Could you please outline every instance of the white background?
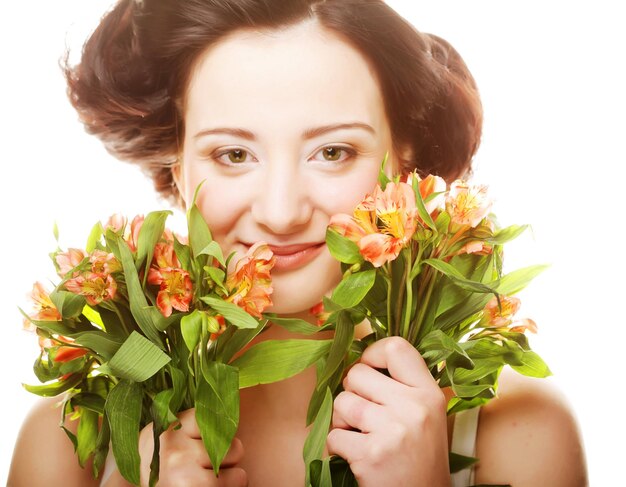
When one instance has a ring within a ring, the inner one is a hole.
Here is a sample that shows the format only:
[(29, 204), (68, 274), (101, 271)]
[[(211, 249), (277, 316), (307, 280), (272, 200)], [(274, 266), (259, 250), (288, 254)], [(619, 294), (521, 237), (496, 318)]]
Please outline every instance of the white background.
[[(536, 319), (541, 331), (531, 342), (549, 363), (555, 375), (551, 380), (565, 392), (579, 419), (587, 451), (592, 486), (616, 485), (622, 475), (625, 449), (623, 348), (626, 337), (624, 239), (626, 159), (624, 155), (626, 96), (624, 65), (625, 29), (617, 1), (459, 1), (419, 2), (397, 0), (388, 2), (422, 31), (435, 33), (449, 40), (460, 51), (476, 78), (483, 97), (485, 120), (483, 143), (476, 159), (475, 181), (489, 184), (496, 199), (495, 211), (503, 223), (532, 223), (534, 231), (509, 248), (507, 268), (547, 262), (553, 266), (523, 293), (523, 313)], [(25, 296), (34, 280), (55, 279), (47, 254), (56, 247), (52, 234), (53, 221), (59, 222), (62, 247), (82, 246), (92, 224), (118, 210), (130, 216), (160, 207), (148, 181), (135, 169), (110, 158), (96, 140), (84, 134), (65, 98), (63, 80), (57, 64), (66, 44), (76, 50), (112, 0), (33, 0), (7, 3), (0, 19), (1, 174), (0, 302), (3, 315), (0, 367), (3, 377), (2, 410), (3, 430), (0, 434), (0, 479), (4, 484), (14, 441), (21, 421), (34, 400), (19, 384), (34, 381), (30, 367), (37, 353), (36, 338), (21, 331), (21, 318), (16, 307), (28, 305)]]

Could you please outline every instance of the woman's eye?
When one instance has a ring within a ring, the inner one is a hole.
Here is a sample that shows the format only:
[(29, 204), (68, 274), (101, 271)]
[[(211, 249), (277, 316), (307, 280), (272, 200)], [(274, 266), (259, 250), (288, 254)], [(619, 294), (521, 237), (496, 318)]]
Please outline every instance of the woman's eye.
[(320, 150), (316, 155), (320, 153), (324, 161), (331, 162), (340, 162), (344, 161), (350, 157), (355, 155), (355, 151), (344, 147), (333, 146), (329, 146)]
[[(240, 149), (231, 149), (217, 154), (216, 157), (217, 160), (223, 163), (230, 164), (240, 164), (246, 162), (248, 158), (249, 154), (246, 150)], [(228, 156), (225, 161), (224, 156)]]

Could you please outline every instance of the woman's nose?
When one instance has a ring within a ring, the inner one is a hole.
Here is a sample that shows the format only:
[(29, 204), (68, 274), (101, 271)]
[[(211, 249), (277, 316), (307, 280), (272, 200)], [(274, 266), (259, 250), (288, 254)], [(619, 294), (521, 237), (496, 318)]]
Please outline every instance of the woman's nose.
[(309, 196), (311, 188), (307, 187), (306, 183), (301, 176), (300, 171), (292, 164), (268, 164), (268, 169), (264, 173), (263, 183), (256, 193), (257, 197), (252, 205), (252, 214), (257, 223), (266, 227), (271, 233), (284, 235), (298, 232), (309, 222), (313, 210)]

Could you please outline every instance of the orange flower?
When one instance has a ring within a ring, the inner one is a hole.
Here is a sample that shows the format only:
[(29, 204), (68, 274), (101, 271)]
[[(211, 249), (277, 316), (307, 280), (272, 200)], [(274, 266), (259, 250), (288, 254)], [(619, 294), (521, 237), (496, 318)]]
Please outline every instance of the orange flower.
[(84, 252), (80, 249), (70, 248), (65, 252), (57, 253), (54, 258), (56, 263), (59, 276), (63, 278), (64, 277), (77, 266), (81, 263), (86, 256)]
[(325, 311), (323, 301), (320, 301), (319, 303), (310, 308), (309, 313), (316, 318), (316, 323), (318, 326), (322, 326), (330, 315), (330, 313)]
[(98, 305), (101, 301), (110, 300), (114, 298), (117, 290), (117, 284), (110, 274), (86, 272), (65, 282), (65, 287), (68, 291), (85, 296), (89, 305)]
[(164, 242), (160, 242), (155, 245), (154, 250), (152, 265), (160, 269), (169, 268), (179, 268), (180, 264), (174, 250), (173, 241), (166, 241)]
[(476, 186), (469, 186), (465, 181), (457, 180), (452, 184), (448, 195), (446, 199), (446, 210), (450, 215), (452, 222), (461, 225), (468, 225), (473, 228), (477, 226), (488, 214), (493, 202), (487, 197), (487, 187), (482, 185)]
[(265, 242), (256, 242), (248, 251), (244, 257), (237, 262), (234, 272), (228, 274), (226, 285), (230, 292), (227, 301), (232, 302), (240, 307), (253, 316), (261, 319), (264, 310), (272, 304), (270, 295), (273, 291), (270, 272), (274, 265), (275, 259), (271, 250)]
[(193, 296), (193, 285), (189, 273), (183, 269), (173, 268), (162, 268), (162, 269), (150, 268), (148, 276), (148, 283), (160, 286), (157, 296), (157, 306), (160, 311), (165, 317), (169, 317), (175, 309), (182, 312), (187, 312)]
[(372, 195), (368, 195), (355, 209), (352, 217), (344, 214), (335, 215), (330, 219), (329, 227), (357, 243), (364, 259), (372, 263), (375, 267), (379, 267), (397, 257), (400, 251), (412, 237), (417, 227), (417, 211), (413, 189), (409, 184), (389, 182), (384, 191), (378, 185)]
[(488, 255), (493, 252), (493, 248), (485, 242), (476, 240), (475, 241), (471, 241), (465, 244), (455, 255), (466, 254), (484, 255)]
[(57, 363), (64, 363), (83, 356), (88, 353), (88, 350), (79, 346), (66, 346), (65, 344), (71, 345), (74, 341), (73, 339), (60, 335), (55, 339), (39, 337), (39, 344), (42, 350), (45, 351), (52, 360)]
[(512, 318), (519, 309), (521, 305), (520, 299), (516, 297), (504, 296), (500, 296), (499, 305), (498, 300), (495, 296), (487, 303), (484, 310), (486, 319), (491, 327), (500, 327), (507, 326), (512, 322)]
[(211, 332), (210, 339), (212, 341), (216, 340), (226, 329), (226, 325), (225, 320), (223, 316), (219, 314), (215, 316), (208, 316), (209, 324), (208, 328)]
[[(407, 175), (406, 182), (408, 185), (412, 185), (413, 178), (417, 177), (418, 181), (418, 185), (421, 197), (425, 204), (426, 210), (430, 214), (443, 207), (445, 202), (445, 194), (447, 187), (445, 180), (439, 176), (429, 175), (423, 179), (420, 178), (415, 171), (413, 171)], [(426, 201), (428, 198), (436, 194), (428, 201)]]
[[(59, 321), (63, 318), (60, 313), (51, 300), (48, 293), (40, 282), (35, 282), (29, 298), (33, 301), (34, 307), (34, 312), (29, 315), (30, 319), (37, 321)], [(31, 331), (35, 331), (35, 327), (29, 319), (24, 319), (23, 325), (26, 330)]]

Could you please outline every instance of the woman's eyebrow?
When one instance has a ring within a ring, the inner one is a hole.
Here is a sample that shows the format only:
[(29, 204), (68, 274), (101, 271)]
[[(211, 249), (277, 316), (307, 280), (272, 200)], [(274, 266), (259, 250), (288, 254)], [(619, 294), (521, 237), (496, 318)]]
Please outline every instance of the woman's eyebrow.
[[(348, 123), (341, 123), (331, 124), (307, 129), (302, 133), (302, 138), (306, 140), (314, 138), (329, 132), (344, 129), (360, 129), (365, 130), (376, 136), (376, 130), (371, 126), (362, 122), (350, 122)], [(198, 132), (193, 137), (197, 139), (204, 136), (216, 134), (222, 134), (231, 135), (253, 141), (257, 139), (255, 134), (245, 129), (239, 128), (217, 127), (219, 128), (204, 129)]]

